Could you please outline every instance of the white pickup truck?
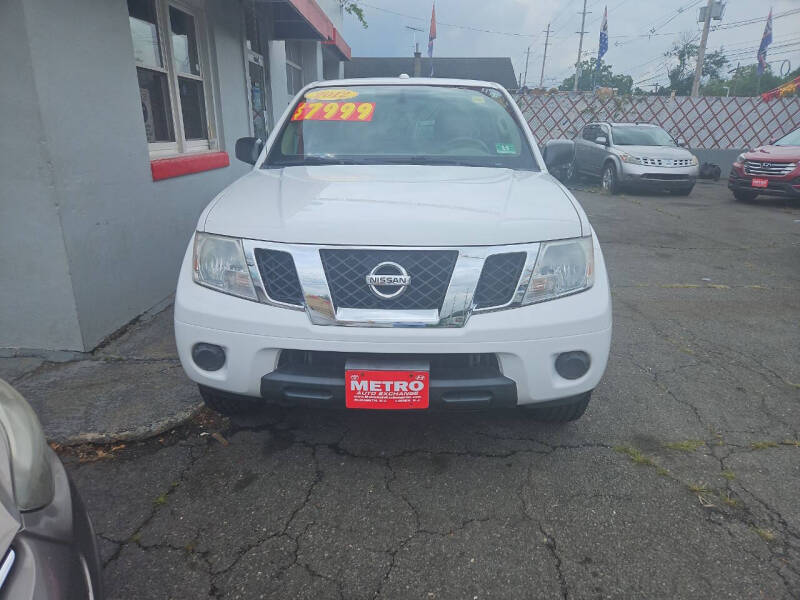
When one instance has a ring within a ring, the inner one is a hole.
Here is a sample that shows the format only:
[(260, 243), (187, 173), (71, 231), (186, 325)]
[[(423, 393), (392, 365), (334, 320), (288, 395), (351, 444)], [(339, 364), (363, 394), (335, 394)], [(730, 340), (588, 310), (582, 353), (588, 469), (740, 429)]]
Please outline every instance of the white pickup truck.
[[(182, 365), (210, 407), (224, 413), (240, 412), (270, 402), (356, 409), (409, 410), (524, 407), (541, 421), (569, 421), (581, 417), (606, 367), (612, 328), (610, 291), (602, 252), (584, 211), (569, 191), (550, 175), (526, 122), (510, 95), (498, 84), (476, 81), (403, 78), (329, 81), (311, 84), (300, 92), (266, 141), (243, 137), (237, 143), (236, 156), (255, 167), (219, 194), (202, 213), (182, 263), (175, 303), (175, 332)], [(572, 153), (554, 148), (547, 159), (553, 164), (569, 162)]]

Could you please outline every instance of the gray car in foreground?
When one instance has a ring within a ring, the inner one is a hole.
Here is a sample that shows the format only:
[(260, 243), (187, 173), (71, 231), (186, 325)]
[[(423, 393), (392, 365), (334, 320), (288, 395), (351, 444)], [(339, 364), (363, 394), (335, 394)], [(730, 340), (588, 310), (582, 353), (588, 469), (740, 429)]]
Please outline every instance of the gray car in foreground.
[(20, 394), (0, 378), (0, 600), (98, 600), (102, 599), (100, 564), (93, 530), (84, 505), (56, 455), (47, 444), (36, 414)]
[(675, 140), (665, 131), (656, 125), (629, 123), (596, 122), (588, 124), (574, 141), (574, 160), (566, 175), (568, 179), (578, 174), (601, 178), (604, 190), (613, 194), (623, 189), (646, 189), (664, 191), (685, 195), (690, 195), (698, 175), (698, 159), (684, 147), (681, 140)]

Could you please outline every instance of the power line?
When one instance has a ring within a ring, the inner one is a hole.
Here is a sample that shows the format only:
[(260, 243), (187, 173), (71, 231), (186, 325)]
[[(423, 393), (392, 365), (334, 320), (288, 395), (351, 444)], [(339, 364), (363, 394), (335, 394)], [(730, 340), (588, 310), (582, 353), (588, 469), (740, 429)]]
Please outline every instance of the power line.
[[(536, 37), (540, 34), (529, 34), (514, 32), (506, 32), (480, 28), (471, 26), (448, 23), (437, 20), (436, 22), (437, 26), (442, 26), (484, 33), (517, 37)], [(360, 5), (393, 15), (421, 21), (427, 21), (427, 18), (407, 14), (388, 9), (363, 2), (359, 2)]]
[[(767, 17), (756, 18), (743, 20), (717, 25), (712, 29), (715, 31), (720, 30), (731, 29), (767, 21)], [(773, 20), (800, 13), (800, 8), (796, 9), (792, 9), (779, 13), (775, 13), (773, 16)]]

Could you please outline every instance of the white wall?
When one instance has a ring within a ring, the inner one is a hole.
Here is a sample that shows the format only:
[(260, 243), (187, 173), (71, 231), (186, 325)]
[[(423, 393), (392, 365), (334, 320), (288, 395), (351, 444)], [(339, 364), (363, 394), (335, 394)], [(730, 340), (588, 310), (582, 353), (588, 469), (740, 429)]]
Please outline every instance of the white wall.
[[(64, 3), (47, 0), (12, 0), (24, 3), (28, 40), (10, 40), (14, 46), (29, 47), (32, 67), (33, 87), (38, 94), (41, 135), (20, 128), (13, 139), (36, 136), (38, 147), (46, 149), (47, 157), (31, 146), (16, 170), (29, 180), (23, 193), (25, 203), (37, 207), (37, 213), (21, 215), (18, 209), (8, 211), (3, 200), (4, 225), (44, 238), (19, 250), (30, 254), (23, 266), (0, 265), (1, 280), (16, 279), (24, 269), (37, 274), (0, 297), (0, 315), (9, 315), (10, 301), (30, 305), (15, 317), (15, 329), (0, 328), (0, 347), (16, 346), (80, 350), (92, 349), (106, 336), (173, 293), (181, 258), (200, 212), (219, 190), (248, 169), (232, 157), (230, 167), (153, 183), (143, 123), (125, 0), (73, 0)], [(211, 60), (218, 75), (218, 131), (223, 137), (223, 148), (232, 154), (236, 138), (249, 134), (240, 12), (237, 5), (221, 0), (207, 0), (207, 16), (212, 29)], [(60, 331), (39, 323), (51, 315), (68, 324)], [(0, 56), (3, 71), (16, 66), (4, 51)], [(19, 109), (15, 106), (8, 112), (16, 122)], [(60, 216), (61, 231), (50, 224)], [(4, 91), (8, 89), (8, 78), (2, 77)], [(47, 280), (32, 285), (36, 277)], [(0, 3), (6, 12), (9, 0)]]
[(0, 116), (0, 207), (0, 348), (81, 348), (82, 343), (74, 297), (69, 276), (66, 250), (61, 231), (59, 198), (55, 188), (49, 140), (44, 129), (28, 40), (28, 25), (22, 0), (3, 0), (0, 5)]

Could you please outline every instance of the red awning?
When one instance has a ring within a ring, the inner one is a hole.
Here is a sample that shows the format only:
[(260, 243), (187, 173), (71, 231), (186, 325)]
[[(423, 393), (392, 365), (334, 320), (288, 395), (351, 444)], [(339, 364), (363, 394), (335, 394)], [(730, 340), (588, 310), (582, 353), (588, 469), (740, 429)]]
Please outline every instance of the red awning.
[(349, 60), (351, 56), (351, 50), (326, 14), (315, 0), (259, 0), (272, 8), (270, 16), (272, 20), (274, 39), (316, 39), (336, 50), (343, 60)]
[(337, 29), (333, 26), (333, 34), (331, 39), (321, 42), (324, 44), (329, 46), (333, 49), (337, 50), (343, 60), (351, 60), (351, 48), (340, 35)]

